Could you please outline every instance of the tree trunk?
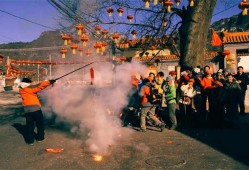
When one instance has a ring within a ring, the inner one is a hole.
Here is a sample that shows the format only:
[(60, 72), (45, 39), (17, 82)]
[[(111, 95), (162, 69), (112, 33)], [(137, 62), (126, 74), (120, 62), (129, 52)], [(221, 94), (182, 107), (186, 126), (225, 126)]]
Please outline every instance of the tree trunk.
[(193, 67), (198, 66), (204, 66), (205, 64), (205, 55), (207, 39), (208, 32), (210, 25), (213, 12), (214, 8), (216, 4), (217, 0), (194, 0), (195, 3), (193, 7), (188, 6), (187, 10), (183, 10), (182, 17), (182, 24), (180, 28), (179, 27), (180, 41), (180, 63), (179, 63), (181, 67), (189, 66)]

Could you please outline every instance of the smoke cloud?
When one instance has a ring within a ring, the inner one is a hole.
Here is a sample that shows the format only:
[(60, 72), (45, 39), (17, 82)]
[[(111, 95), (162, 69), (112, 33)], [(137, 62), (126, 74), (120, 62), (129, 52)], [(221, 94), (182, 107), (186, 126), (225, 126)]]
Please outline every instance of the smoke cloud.
[[(63, 121), (71, 125), (71, 132), (87, 136), (87, 138), (85, 142), (91, 152), (104, 154), (108, 152), (108, 147), (116, 144), (118, 140), (130, 134), (123, 128), (119, 116), (122, 108), (126, 106), (128, 102), (127, 96), (131, 86), (130, 80), (132, 74), (138, 73), (142, 75), (147, 71), (147, 67), (141, 64), (137, 61), (133, 61), (130, 63), (124, 63), (119, 65), (114, 68), (113, 64), (105, 62), (99, 63), (95, 63), (83, 70), (79, 71), (57, 81), (53, 87), (48, 89), (45, 94), (46, 100), (44, 111), (47, 115), (51, 114), (48, 108), (50, 108), (57, 116), (57, 122)], [(66, 71), (65, 67), (57, 70), (57, 72), (53, 73), (55, 78), (73, 70), (73, 67)], [(94, 67), (95, 75), (93, 85), (90, 85), (90, 67)]]

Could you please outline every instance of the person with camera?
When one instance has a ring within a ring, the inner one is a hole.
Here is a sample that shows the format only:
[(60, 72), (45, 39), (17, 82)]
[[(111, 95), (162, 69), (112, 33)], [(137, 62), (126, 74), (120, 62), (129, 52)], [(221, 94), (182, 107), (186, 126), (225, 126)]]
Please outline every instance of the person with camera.
[(191, 79), (189, 79), (187, 84), (186, 85), (182, 85), (180, 89), (181, 89), (181, 96), (179, 100), (180, 117), (180, 121), (182, 125), (188, 125), (189, 122), (190, 124), (191, 118), (191, 114), (193, 110), (192, 106), (193, 98), (196, 94), (196, 91), (193, 86), (195, 81), (192, 77)]
[(165, 126), (166, 125), (162, 122), (154, 115), (155, 113), (156, 106), (152, 100), (151, 102), (151, 96), (150, 98), (152, 91), (151, 91), (153, 84), (148, 80), (150, 79), (146, 79), (144, 80), (144, 84), (141, 88), (139, 92), (139, 96), (141, 97), (141, 107), (140, 124), (140, 132), (146, 132), (146, 119), (147, 117), (153, 121), (157, 127), (161, 129), (161, 133), (164, 130)]

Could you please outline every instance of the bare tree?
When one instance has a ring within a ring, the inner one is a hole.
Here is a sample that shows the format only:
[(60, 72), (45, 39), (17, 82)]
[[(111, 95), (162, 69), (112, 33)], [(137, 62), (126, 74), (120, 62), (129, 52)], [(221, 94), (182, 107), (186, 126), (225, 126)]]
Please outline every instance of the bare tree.
[[(86, 29), (97, 38), (101, 39), (101, 35), (96, 35), (94, 28), (97, 25), (101, 25), (103, 29), (107, 29), (111, 32), (117, 32), (130, 39), (132, 30), (137, 30), (138, 34), (141, 39), (145, 38), (147, 43), (141, 43), (140, 47), (145, 50), (156, 43), (158, 49), (163, 49), (167, 46), (172, 46), (176, 47), (175, 41), (179, 35), (180, 42), (178, 42), (180, 51), (179, 55), (180, 59), (179, 63), (182, 67), (187, 66), (191, 66), (193, 67), (199, 65), (203, 66), (205, 63), (205, 55), (208, 31), (210, 26), (212, 16), (217, 0), (193, 0), (194, 6), (187, 5), (180, 8), (174, 4), (169, 12), (168, 4), (168, 0), (159, 0), (159, 5), (152, 5), (152, 0), (148, 9), (144, 7), (144, 0), (95, 0), (97, 1), (89, 0), (47, 0), (62, 13), (64, 18), (69, 23), (69, 31), (75, 24), (80, 22), (85, 25)], [(123, 10), (123, 16), (119, 17), (117, 10), (120, 6)], [(128, 21), (127, 17), (129, 14), (133, 17), (131, 22)], [(108, 12), (113, 12), (112, 16), (108, 16)]]

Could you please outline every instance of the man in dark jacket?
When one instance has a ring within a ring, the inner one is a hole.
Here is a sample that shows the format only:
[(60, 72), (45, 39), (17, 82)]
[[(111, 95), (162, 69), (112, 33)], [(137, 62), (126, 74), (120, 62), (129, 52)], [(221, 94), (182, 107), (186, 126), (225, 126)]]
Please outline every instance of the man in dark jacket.
[(223, 95), (222, 98), (221, 98), (225, 105), (226, 109), (226, 117), (228, 121), (229, 125), (230, 125), (236, 128), (239, 128), (238, 109), (238, 105), (241, 99), (241, 89), (239, 85), (234, 78), (232, 74), (228, 74), (226, 82), (224, 85), (224, 92), (221, 94)]
[(244, 73), (242, 65), (241, 67), (240, 65), (237, 69), (237, 73), (234, 77), (239, 85), (240, 85), (241, 89), (241, 101), (239, 102), (240, 114), (242, 115), (246, 115), (245, 112), (245, 98), (247, 87), (248, 83), (249, 85), (249, 80), (248, 76)]

